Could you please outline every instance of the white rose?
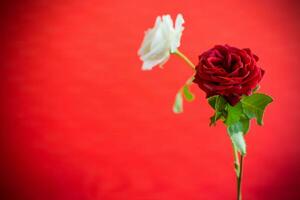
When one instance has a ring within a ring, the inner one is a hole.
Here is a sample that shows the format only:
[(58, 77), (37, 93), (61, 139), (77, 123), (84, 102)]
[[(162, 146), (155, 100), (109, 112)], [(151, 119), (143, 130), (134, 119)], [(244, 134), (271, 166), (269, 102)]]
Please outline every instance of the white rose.
[(184, 27), (181, 25), (185, 22), (181, 14), (178, 14), (176, 19), (175, 26), (173, 26), (173, 22), (170, 15), (163, 15), (162, 17), (158, 16), (156, 20), (155, 24), (153, 28), (146, 31), (145, 36), (140, 49), (139, 48), (138, 54), (143, 62), (142, 70), (151, 70), (154, 66), (159, 65), (161, 66), (169, 59), (170, 53), (174, 53), (180, 45), (180, 40)]

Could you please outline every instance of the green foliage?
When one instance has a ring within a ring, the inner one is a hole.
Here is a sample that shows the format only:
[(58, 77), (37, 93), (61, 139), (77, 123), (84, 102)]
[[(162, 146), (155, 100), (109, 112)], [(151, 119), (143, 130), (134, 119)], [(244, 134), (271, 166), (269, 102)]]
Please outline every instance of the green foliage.
[(237, 123), (238, 123), (242, 124), (240, 126), (243, 128), (241, 129), (244, 134), (244, 135), (248, 133), (250, 126), (250, 119), (246, 117), (245, 118), (241, 118)]
[(210, 119), (210, 125), (215, 125), (218, 120), (222, 120), (225, 125), (227, 126), (227, 130), (230, 137), (234, 145), (238, 151), (242, 154), (246, 154), (246, 144), (244, 139), (244, 135), (249, 131), (250, 121), (252, 118), (256, 118), (258, 124), (261, 125), (263, 124), (262, 120), (264, 111), (267, 105), (273, 101), (272, 98), (264, 94), (259, 93), (255, 93), (250, 96), (244, 96), (239, 103), (232, 107), (223, 97), (218, 95), (208, 98), (208, 103), (215, 111), (214, 115)]
[(175, 100), (173, 106), (173, 112), (175, 113), (179, 113), (183, 112), (183, 101), (181, 89), (176, 95)]
[(188, 85), (184, 85), (182, 90), (183, 92), (183, 94), (186, 100), (191, 102), (192, 101), (195, 99), (195, 95), (189, 90), (189, 86)]
[(219, 95), (214, 95), (216, 96), (209, 97), (208, 100), (209, 105), (214, 109), (215, 109), (215, 106), (217, 98), (219, 98)]
[(273, 101), (273, 99), (265, 94), (257, 93), (250, 96), (246, 96), (241, 100), (243, 107), (244, 112), (247, 116), (249, 118), (256, 118), (257, 122), (259, 125), (263, 125), (263, 117), (264, 111), (267, 105)]
[(187, 84), (185, 84), (178, 92), (176, 95), (175, 100), (173, 106), (173, 112), (177, 114), (182, 113), (183, 111), (183, 99), (184, 99), (189, 102), (193, 101), (195, 99), (195, 95), (189, 90), (189, 85)]
[(229, 104), (228, 103), (226, 107), (227, 109), (227, 117), (225, 121), (225, 123), (227, 126), (231, 126), (230, 125), (235, 123), (239, 121), (243, 113), (243, 110), (241, 102), (240, 101), (237, 105), (233, 106), (232, 106)]
[(217, 120), (222, 119), (224, 119), (225, 111), (224, 113), (227, 102), (222, 96), (216, 95), (217, 96), (213, 96), (209, 98), (208, 97), (208, 101), (211, 106), (215, 111), (215, 114), (209, 119), (211, 120), (210, 125), (215, 125)]

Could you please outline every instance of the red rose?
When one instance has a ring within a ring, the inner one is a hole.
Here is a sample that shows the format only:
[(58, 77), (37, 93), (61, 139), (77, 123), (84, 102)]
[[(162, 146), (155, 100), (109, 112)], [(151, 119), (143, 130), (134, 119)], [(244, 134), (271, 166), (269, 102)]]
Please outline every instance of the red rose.
[(205, 91), (208, 97), (215, 95), (221, 95), (232, 105), (237, 104), (240, 100), (242, 95), (251, 95), (252, 91), (257, 85), (261, 80), (264, 74), (264, 70), (257, 66), (258, 57), (251, 52), (250, 49), (240, 49), (226, 45), (224, 46), (220, 45), (216, 45), (215, 47), (205, 52), (199, 56), (199, 63), (196, 67), (196, 72), (194, 82), (197, 83), (200, 88)]

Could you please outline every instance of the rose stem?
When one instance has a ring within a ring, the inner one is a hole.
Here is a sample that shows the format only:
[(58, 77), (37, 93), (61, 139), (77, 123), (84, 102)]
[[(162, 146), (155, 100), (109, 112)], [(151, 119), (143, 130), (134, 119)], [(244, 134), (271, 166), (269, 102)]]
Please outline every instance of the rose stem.
[(173, 53), (178, 56), (184, 60), (188, 65), (190, 67), (194, 70), (195, 69), (195, 65), (182, 53), (178, 50)]
[(242, 195), (241, 188), (242, 178), (243, 164), (243, 160), (244, 156), (242, 155), (240, 155), (240, 161), (239, 174), (237, 178), (237, 196), (238, 194), (237, 198), (238, 200), (242, 200)]
[(237, 200), (242, 200), (242, 193), (241, 189), (242, 177), (243, 164), (243, 160), (244, 156), (242, 155), (240, 155), (240, 160), (238, 157), (238, 152), (235, 145), (233, 143), (232, 146), (233, 144), (234, 156), (234, 165), (236, 174), (237, 182)]
[[(236, 173), (237, 181), (237, 200), (242, 200), (241, 186), (242, 180), (243, 162), (244, 155), (240, 155), (240, 160), (239, 162), (238, 153), (236, 149), (235, 145), (233, 145), (234, 151), (234, 164)], [(195, 65), (182, 53), (178, 50), (177, 51), (173, 53), (178, 56), (184, 60), (188, 65), (190, 67), (194, 70), (195, 70)], [(193, 80), (191, 79), (190, 79), (186, 82), (190, 82)]]

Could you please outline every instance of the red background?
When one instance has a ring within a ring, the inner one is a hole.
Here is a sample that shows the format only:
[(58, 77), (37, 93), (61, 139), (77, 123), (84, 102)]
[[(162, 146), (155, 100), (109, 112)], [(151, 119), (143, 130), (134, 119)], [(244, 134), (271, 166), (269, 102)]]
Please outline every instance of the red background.
[(204, 93), (195, 86), (191, 89), (198, 95), (196, 101), (185, 105), (185, 113), (175, 116), (171, 110), (175, 93), (182, 84), (193, 72), (178, 58), (172, 57), (163, 70), (157, 68), (149, 72), (142, 72), (137, 53), (144, 31), (152, 26), (157, 15), (168, 13), (175, 17), (178, 12), (182, 13), (186, 21), (180, 49), (196, 63), (199, 54), (216, 44), (229, 44), (240, 47), (250, 47), (260, 58), (259, 64), (267, 71), (261, 85), (261, 91), (273, 96), (276, 101), (266, 109), (264, 128), (252, 123), (251, 132), (247, 137), (248, 149), (245, 165), (243, 189), (245, 200), (265, 200), (300, 199), (300, 138), (298, 128), (300, 107), (299, 98), (299, 51), (299, 3), (295, 1), (171, 1), (153, 0), (149, 1), (133, 0), (128, 1), (74, 0), (9, 0), (1, 2), (1, 55), (0, 59), (1, 93), (1, 199), (23, 200), (190, 200), (235, 199), (235, 184), (232, 149), (224, 127), (220, 124), (213, 128), (208, 126), (209, 118), (212, 113), (205, 100)]

